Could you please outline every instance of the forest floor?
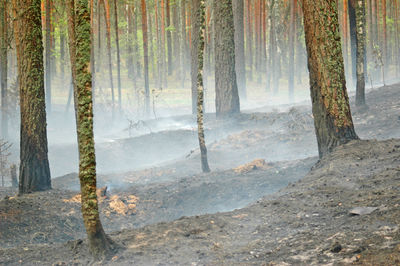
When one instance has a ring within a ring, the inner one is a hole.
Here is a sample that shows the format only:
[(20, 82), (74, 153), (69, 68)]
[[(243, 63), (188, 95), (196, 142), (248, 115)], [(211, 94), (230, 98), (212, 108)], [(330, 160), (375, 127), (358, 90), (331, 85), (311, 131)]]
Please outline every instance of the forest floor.
[[(212, 173), (200, 174), (198, 149), (187, 149), (192, 143), (196, 144), (196, 134), (191, 130), (176, 129), (143, 135), (104, 144), (110, 158), (122, 155), (121, 160), (136, 160), (146, 166), (148, 161), (139, 159), (153, 152), (164, 154), (175, 153), (173, 157), (154, 167), (99, 176), (99, 187), (108, 186), (107, 190), (99, 191), (101, 214), (104, 227), (120, 248), (114, 256), (101, 264), (120, 265), (275, 265), (345, 264), (395, 265), (400, 263), (400, 102), (400, 83), (371, 91), (367, 95), (368, 109), (352, 111), (357, 133), (361, 139), (378, 139), (353, 141), (336, 149), (319, 162), (310, 107), (300, 106), (281, 111), (257, 109), (257, 113), (244, 113), (230, 121), (217, 121), (211, 114), (206, 117), (209, 157)], [(17, 197), (11, 188), (0, 188), (0, 265), (85, 265), (91, 262), (85, 238), (78, 193), (79, 184), (76, 173), (53, 179), (54, 190)], [(185, 116), (174, 118), (182, 121), (190, 119)], [(127, 159), (125, 152), (134, 150)]]

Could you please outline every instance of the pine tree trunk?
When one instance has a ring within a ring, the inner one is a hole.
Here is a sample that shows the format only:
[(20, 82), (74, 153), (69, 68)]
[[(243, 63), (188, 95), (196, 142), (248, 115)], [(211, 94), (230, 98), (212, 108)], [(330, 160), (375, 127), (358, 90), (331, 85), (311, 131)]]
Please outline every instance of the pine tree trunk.
[(128, 71), (128, 76), (129, 76), (131, 80), (135, 79), (134, 71), (133, 50), (133, 15), (132, 8), (131, 4), (127, 4), (127, 12), (126, 16), (127, 24), (127, 52), (126, 63), (126, 67)]
[(7, 78), (8, 70), (8, 34), (7, 11), (7, 0), (0, 0), (0, 71), (1, 79), (0, 77), (1, 91), (1, 137), (4, 139), (8, 138), (8, 113), (7, 102), (7, 98), (8, 76)]
[(246, 18), (246, 22), (247, 28), (246, 33), (247, 37), (246, 38), (246, 44), (247, 54), (246, 56), (247, 62), (249, 69), (249, 74), (245, 76), (251, 81), (253, 80), (253, 38), (252, 25), (251, 4), (252, 0), (247, 0)]
[(386, 4), (386, 0), (382, 0), (382, 19), (383, 37), (383, 46), (382, 50), (383, 54), (382, 53), (384, 67), (383, 65), (383, 67), (385, 72), (389, 69), (389, 64), (387, 48), (388, 44), (387, 43), (387, 23), (386, 21), (387, 17)]
[(148, 59), (148, 47), (147, 26), (147, 16), (146, 5), (145, 0), (141, 0), (142, 21), (143, 44), (144, 56), (144, 67), (145, 87), (145, 110), (146, 116), (149, 116), (150, 112), (150, 99), (149, 84), (149, 80)]
[(114, 0), (114, 23), (116, 39), (117, 59), (117, 69), (118, 89), (118, 101), (119, 111), (122, 112), (122, 98), (121, 79), (121, 72), (120, 67), (121, 63), (120, 52), (119, 37), (118, 18), (118, 13), (117, 0)]
[(179, 14), (179, 8), (178, 1), (175, 1), (172, 6), (172, 13), (174, 30), (173, 35), (173, 39), (174, 57), (174, 62), (173, 67), (176, 71), (177, 76), (175, 77), (179, 80), (183, 79), (182, 78), (181, 76), (180, 57), (180, 35)]
[(106, 25), (106, 30), (107, 48), (108, 66), (109, 78), (110, 86), (112, 101), (112, 119), (114, 120), (115, 115), (114, 113), (115, 103), (114, 86), (113, 79), (112, 66), (111, 45), (111, 29), (110, 12), (110, 8), (109, 1), (111, 0), (101, 0), (104, 1), (103, 5), (104, 9)]
[(354, 86), (355, 82), (357, 79), (357, 35), (356, 14), (356, 1), (359, 1), (357, 0), (348, 0), (348, 13), (349, 17), (350, 35), (350, 43), (351, 65), (351, 73), (352, 73), (350, 81), (353, 86)]
[(198, 53), (199, 37), (198, 33), (200, 29), (200, 25), (198, 23), (196, 16), (197, 12), (200, 8), (200, 0), (192, 0), (191, 13), (191, 28), (192, 32), (191, 37), (191, 85), (192, 107), (192, 113), (193, 115), (197, 113), (197, 83), (198, 63)]
[[(92, 85), (90, 67), (91, 41), (90, 10), (89, 12), (88, 0), (76, 0), (74, 8), (74, 12), (69, 11), (70, 14), (74, 13), (74, 17), (68, 20), (74, 23), (75, 36), (69, 36), (76, 40), (70, 39), (70, 43), (75, 47), (76, 54), (71, 60), (74, 66), (71, 70), (75, 72), (75, 80), (76, 88), (75, 93), (76, 107), (77, 129), (79, 156), (79, 175), (81, 191), (81, 206), (82, 214), (88, 238), (90, 252), (96, 260), (100, 260), (111, 254), (113, 250), (112, 242), (106, 235), (104, 231), (99, 217), (98, 202), (96, 192), (96, 166), (93, 127)], [(74, 0), (67, 0), (71, 3), (68, 8), (72, 7)]]
[(295, 61), (294, 63), (295, 55), (295, 34), (296, 36), (295, 29), (296, 17), (295, 8), (296, 4), (297, 6), (297, 1), (295, 0), (291, 0), (290, 5), (290, 18), (289, 39), (289, 71), (288, 84), (289, 98), (290, 102), (294, 102), (294, 69)]
[(185, 65), (188, 60), (187, 57), (187, 43), (186, 24), (186, 0), (181, 0), (181, 50), (181, 68), (182, 74), (181, 72), (182, 77), (181, 80), (182, 84), (182, 88), (186, 87), (185, 86), (186, 74), (186, 69)]
[(246, 98), (246, 76), (244, 46), (244, 0), (232, 0), (234, 18), (235, 36), (235, 47), (236, 65), (237, 81), (240, 99), (245, 100)]
[(48, 158), (48, 149), (46, 127), (46, 111), (45, 100), (44, 77), (43, 52), (41, 17), (41, 0), (12, 0), (13, 5), (14, 19), (14, 33), (17, 52), (19, 93), (20, 99), (21, 128), (20, 141), (20, 160), (19, 183), (19, 194), (51, 189), (51, 185), (50, 172)]
[(213, 6), (215, 18), (214, 23), (214, 44), (215, 66), (215, 78), (216, 98), (215, 102), (216, 106), (216, 113), (217, 117), (235, 114), (240, 112), (240, 105), (236, 78), (235, 61), (234, 23), (232, 5), (232, 0), (222, 0), (220, 1), (214, 1)]
[(356, 98), (356, 106), (365, 106), (365, 82), (366, 64), (365, 59), (366, 61), (366, 47), (365, 45), (366, 31), (365, 6), (364, 0), (356, 0), (356, 13), (357, 35), (356, 33), (357, 55), (356, 57), (357, 61), (357, 75)]
[(200, 0), (200, 5), (197, 11), (197, 24), (200, 24), (199, 31), (198, 60), (197, 90), (197, 115), (198, 135), (199, 143), (201, 154), (201, 160), (202, 172), (206, 173), (210, 172), (207, 156), (207, 150), (205, 142), (203, 123), (203, 98), (204, 94), (203, 81), (203, 70), (205, 39), (205, 5), (204, 0)]
[(172, 75), (173, 69), (172, 59), (173, 57), (172, 52), (171, 35), (171, 31), (170, 27), (171, 23), (170, 12), (170, 2), (169, 0), (165, 0), (166, 2), (166, 23), (167, 29), (166, 31), (167, 39), (168, 65), (168, 74), (169, 76)]
[(311, 92), (314, 120), (318, 144), (319, 155), (321, 157), (330, 152), (337, 146), (358, 138), (355, 132), (352, 119), (346, 86), (342, 53), (340, 38), (336, 1), (332, 0), (302, 0), (303, 6), (305, 34), (308, 57), (308, 64), (310, 75)]
[(50, 114), (51, 112), (51, 71), (51, 45), (50, 41), (51, 31), (50, 27), (51, 19), (51, 5), (50, 0), (46, 0), (45, 10), (45, 28), (46, 26), (45, 33), (45, 87), (46, 91), (45, 95), (46, 99), (46, 104), (47, 110)]

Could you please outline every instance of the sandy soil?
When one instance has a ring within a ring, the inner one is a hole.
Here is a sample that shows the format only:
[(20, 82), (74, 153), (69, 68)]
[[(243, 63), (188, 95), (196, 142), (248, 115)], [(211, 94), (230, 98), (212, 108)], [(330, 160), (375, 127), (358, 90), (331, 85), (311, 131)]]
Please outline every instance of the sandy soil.
[[(108, 185), (108, 191), (101, 201), (101, 210), (104, 227), (121, 248), (114, 257), (101, 263), (113, 265), (227, 265), (241, 264), (250, 265), (324, 264), (328, 263), (399, 264), (400, 238), (399, 230), (400, 212), (399, 188), (400, 174), (400, 140), (394, 139), (383, 141), (354, 141), (336, 149), (333, 153), (317, 163), (315, 138), (310, 107), (297, 107), (284, 112), (256, 113), (242, 114), (232, 121), (222, 122), (209, 117), (208, 124), (210, 162), (213, 172), (209, 174), (199, 174), (198, 150), (173, 150), (176, 143), (172, 141), (170, 146), (166, 136), (172, 136), (187, 143), (191, 141), (191, 133), (181, 130), (154, 133), (148, 136), (140, 136), (108, 145), (110, 152), (122, 156), (120, 146), (131, 150), (145, 139), (150, 139), (155, 150), (158, 143), (164, 143), (164, 152), (185, 153), (155, 167), (134, 171), (99, 176), (100, 186)], [(79, 265), (91, 262), (84, 239), (84, 230), (80, 213), (76, 174), (70, 174), (53, 180), (54, 190), (14, 198), (12, 189), (2, 189), (0, 205), (0, 264)], [(377, 139), (400, 138), (400, 123), (399, 84), (367, 93), (368, 110), (353, 110), (356, 129), (360, 137)], [(138, 148), (138, 155), (146, 147)]]

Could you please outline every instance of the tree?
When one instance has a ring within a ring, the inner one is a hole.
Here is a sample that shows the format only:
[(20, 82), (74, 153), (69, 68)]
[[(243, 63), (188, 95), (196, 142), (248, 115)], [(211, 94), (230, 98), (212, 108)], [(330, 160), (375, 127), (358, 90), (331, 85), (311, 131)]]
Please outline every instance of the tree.
[[(197, 84), (198, 62), (198, 56), (199, 34), (191, 34), (191, 48), (190, 52), (191, 58), (191, 86), (192, 108), (192, 113), (193, 115), (197, 113)], [(200, 28), (199, 22), (196, 17), (197, 11), (200, 10), (200, 0), (192, 0), (191, 3), (192, 3), (191, 8), (192, 9), (191, 16), (191, 25), (192, 33), (196, 33), (199, 32)]]
[(45, 13), (45, 27), (46, 25), (45, 32), (45, 75), (46, 103), (47, 109), (50, 113), (51, 111), (51, 72), (52, 74), (51, 67), (52, 67), (51, 62), (51, 5), (50, 0), (46, 0)]
[(358, 4), (355, 2), (359, 0), (348, 0), (348, 13), (349, 17), (350, 37), (350, 43), (351, 65), (351, 71), (352, 75), (351, 76), (350, 82), (354, 85), (356, 80), (357, 80), (357, 35), (356, 14), (356, 5)]
[(240, 105), (236, 78), (235, 63), (235, 53), (234, 30), (234, 23), (232, 5), (232, 0), (223, 0), (219, 1), (213, 1), (213, 8), (215, 13), (214, 30), (214, 44), (215, 66), (216, 110), (216, 116), (223, 116), (241, 112), (240, 111)]
[(41, 0), (12, 0), (14, 19), (14, 36), (16, 45), (18, 70), (18, 78), (20, 102), (21, 125), (20, 136), (20, 160), (19, 183), (19, 194), (51, 189), (51, 185), (50, 172), (48, 158), (48, 149), (46, 127), (46, 117), (44, 83), (43, 49), (42, 36), (41, 11)]
[(357, 81), (356, 90), (356, 106), (365, 106), (365, 84), (366, 62), (365, 64), (366, 56), (366, 47), (365, 42), (366, 34), (366, 30), (365, 23), (366, 25), (365, 10), (365, 5), (364, 0), (356, 0), (356, 26), (357, 24), (356, 31), (357, 29), (356, 40), (357, 51), (356, 58), (357, 63), (356, 66)]
[(288, 80), (289, 100), (292, 101), (294, 100), (294, 65), (295, 47), (294, 42), (295, 44), (296, 16), (296, 10), (297, 0), (291, 0), (290, 3), (290, 20), (289, 41), (289, 75)]
[(200, 0), (200, 4), (199, 8), (196, 13), (197, 15), (197, 24), (200, 25), (198, 35), (199, 33), (198, 56), (198, 63), (197, 86), (197, 113), (198, 135), (199, 143), (201, 154), (201, 161), (202, 171), (206, 173), (211, 171), (208, 164), (207, 153), (207, 149), (205, 143), (204, 131), (203, 124), (203, 100), (204, 96), (203, 77), (204, 54), (205, 40), (205, 5), (204, 0)]
[(233, 0), (232, 4), (233, 4), (234, 23), (235, 31), (235, 56), (237, 80), (238, 87), (239, 93), (241, 99), (246, 99), (246, 74), (245, 64), (244, 41), (244, 0)]
[(97, 261), (112, 253), (113, 247), (112, 242), (105, 233), (100, 220), (98, 208), (98, 202), (96, 192), (96, 166), (93, 127), (92, 79), (90, 66), (91, 50), (91, 36), (90, 14), (88, 0), (68, 0), (69, 15), (74, 17), (69, 19), (69, 23), (73, 23), (74, 33), (69, 36), (70, 40), (70, 45), (74, 46), (75, 56), (71, 58), (71, 64), (75, 79), (75, 99), (79, 156), (79, 176), (81, 188), (81, 208), (85, 227), (87, 232), (90, 252)]
[(7, 11), (7, 0), (0, 0), (0, 72), (1, 78), (0, 76), (1, 96), (1, 132), (2, 138), (8, 138), (8, 125), (7, 104), (7, 90), (8, 82), (7, 78), (8, 70), (8, 34)]
[(319, 154), (320, 158), (331, 151), (337, 146), (358, 138), (355, 132), (352, 119), (346, 86), (338, 20), (337, 8), (335, 0), (302, 0), (303, 6), (305, 34), (308, 59), (308, 64), (310, 75), (311, 94), (315, 128), (317, 137)]
[(148, 54), (148, 47), (147, 26), (147, 16), (146, 5), (145, 0), (141, 0), (142, 21), (143, 44), (144, 56), (144, 67), (145, 87), (145, 109), (146, 115), (150, 115), (150, 98), (149, 85)]
[(118, 81), (118, 101), (119, 109), (120, 113), (122, 109), (122, 100), (121, 83), (121, 79), (120, 60), (121, 62), (120, 55), (119, 36), (118, 25), (118, 21), (117, 2), (118, 1), (114, 0), (114, 23), (116, 38), (117, 58), (117, 71), (118, 77), (117, 75)]

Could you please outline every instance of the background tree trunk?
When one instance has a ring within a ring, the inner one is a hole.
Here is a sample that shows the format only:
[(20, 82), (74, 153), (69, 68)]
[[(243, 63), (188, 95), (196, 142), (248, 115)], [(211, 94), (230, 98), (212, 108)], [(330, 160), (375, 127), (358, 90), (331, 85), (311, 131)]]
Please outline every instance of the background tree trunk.
[(356, 14), (356, 1), (359, 1), (357, 0), (348, 0), (348, 14), (349, 18), (350, 34), (350, 44), (351, 66), (351, 74), (349, 81), (353, 88), (357, 79), (357, 35)]
[(50, 172), (48, 158), (48, 149), (46, 127), (46, 114), (44, 84), (43, 47), (42, 38), (41, 15), (41, 0), (13, 0), (13, 13), (16, 20), (14, 20), (14, 34), (17, 52), (19, 93), (20, 99), (21, 126), (20, 145), (19, 194), (50, 189), (51, 185)]
[(121, 63), (120, 53), (119, 36), (118, 17), (118, 13), (117, 0), (114, 0), (114, 23), (116, 39), (117, 59), (117, 69), (118, 89), (118, 102), (119, 110), (121, 113), (122, 109), (122, 102), (121, 75), (120, 65)]
[(289, 39), (289, 63), (288, 84), (289, 98), (290, 102), (294, 102), (294, 67), (295, 63), (294, 59), (295, 55), (295, 34), (296, 36), (295, 29), (296, 17), (295, 8), (297, 4), (297, 0), (291, 0), (290, 5), (290, 18)]
[(305, 34), (308, 57), (308, 63), (310, 74), (311, 93), (315, 128), (317, 137), (319, 154), (321, 157), (330, 152), (337, 146), (358, 138), (354, 129), (348, 98), (344, 73), (344, 69), (339, 29), (336, 1), (332, 0), (302, 0), (303, 6)]
[(216, 106), (216, 115), (220, 117), (222, 116), (229, 115), (240, 112), (240, 105), (236, 78), (235, 61), (234, 23), (232, 5), (232, 0), (213, 1), (214, 17), (214, 44), (215, 66), (215, 84), (216, 98), (215, 102)]
[(198, 23), (196, 16), (197, 12), (200, 8), (200, 0), (192, 0), (191, 13), (191, 29), (193, 34), (191, 34), (191, 85), (192, 107), (192, 113), (193, 115), (197, 113), (197, 83), (198, 63), (198, 54), (199, 36), (198, 34), (200, 26)]
[(365, 23), (366, 25), (365, 10), (365, 5), (364, 0), (356, 0), (356, 10), (357, 38), (357, 75), (356, 98), (356, 105), (361, 106), (365, 105), (365, 87), (366, 59), (366, 45), (365, 47), (366, 30)]
[(50, 0), (46, 0), (45, 13), (45, 86), (46, 94), (45, 92), (47, 110), (50, 114), (51, 112), (51, 72), (52, 74), (51, 65), (51, 12), (51, 4)]
[(235, 45), (236, 67), (237, 81), (240, 99), (245, 100), (246, 98), (246, 73), (245, 64), (244, 43), (244, 0), (232, 0), (234, 18), (235, 36)]
[(0, 77), (1, 91), (1, 128), (2, 138), (4, 139), (8, 138), (8, 113), (7, 102), (7, 98), (8, 76), (7, 78), (8, 70), (8, 31), (7, 8), (7, 0), (0, 0), (0, 60), (0, 71), (1, 79)]
[(149, 80), (148, 59), (148, 48), (147, 27), (147, 16), (146, 5), (145, 0), (141, 0), (142, 20), (142, 27), (143, 39), (144, 59), (144, 67), (145, 87), (145, 113), (147, 117), (150, 113), (150, 99), (149, 84)]

